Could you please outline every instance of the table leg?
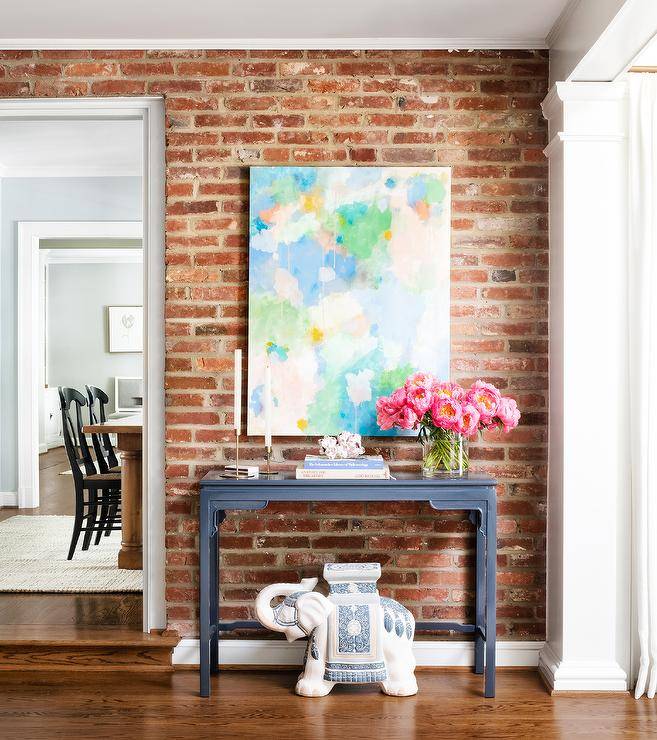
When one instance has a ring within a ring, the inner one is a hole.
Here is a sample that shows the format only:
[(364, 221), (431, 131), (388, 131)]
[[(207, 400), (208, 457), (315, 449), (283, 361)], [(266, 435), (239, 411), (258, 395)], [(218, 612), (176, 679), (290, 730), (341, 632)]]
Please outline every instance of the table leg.
[(210, 581), (212, 574), (210, 556), (210, 541), (209, 530), (212, 525), (210, 506), (205, 511), (201, 511), (200, 517), (199, 548), (200, 555), (199, 614), (200, 648), (200, 696), (205, 697), (210, 697), (210, 654), (211, 612)]
[(486, 539), (482, 531), (483, 521), (483, 516), (481, 512), (474, 512), (476, 516), (474, 517), (476, 528), (476, 580), (475, 603), (475, 661), (474, 670), (476, 674), (484, 674), (484, 650), (485, 644), (483, 636), (486, 630), (485, 619), (486, 584)]
[(488, 501), (486, 519), (486, 656), (484, 697), (491, 698), (495, 696), (496, 643), (496, 554), (497, 550), (496, 519), (496, 505), (493, 493), (492, 501)]
[(118, 555), (118, 568), (138, 570), (143, 568), (142, 540), (142, 460), (141, 435), (127, 434), (118, 435), (117, 447), (121, 452), (121, 499), (122, 539), (121, 548)]
[(216, 627), (218, 620), (218, 601), (219, 579), (219, 550), (220, 542), (219, 525), (223, 520), (225, 516), (224, 512), (218, 511), (217, 516), (216, 528), (209, 538), (209, 555), (210, 581), (209, 585), (210, 617), (210, 622), (213, 628), (211, 632), (210, 641), (210, 672), (213, 674), (219, 672), (218, 657), (218, 647), (219, 633)]

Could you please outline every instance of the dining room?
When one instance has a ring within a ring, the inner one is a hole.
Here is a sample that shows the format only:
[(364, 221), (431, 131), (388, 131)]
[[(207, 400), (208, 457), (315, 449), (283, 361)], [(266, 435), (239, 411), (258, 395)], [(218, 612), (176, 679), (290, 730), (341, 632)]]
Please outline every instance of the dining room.
[(3, 315), (3, 337), (15, 327), (13, 378), (3, 364), (3, 440), (2, 491), (15, 490), (15, 496), (3, 494), (0, 511), (0, 625), (141, 628), (143, 619), (141, 434), (144, 393), (144, 284), (142, 227), (142, 124), (141, 120), (107, 121), (3, 121), (0, 125), (0, 160), (3, 166), (2, 208), (3, 266), (10, 267), (9, 244), (16, 250), (12, 268), (16, 300), (11, 317)]

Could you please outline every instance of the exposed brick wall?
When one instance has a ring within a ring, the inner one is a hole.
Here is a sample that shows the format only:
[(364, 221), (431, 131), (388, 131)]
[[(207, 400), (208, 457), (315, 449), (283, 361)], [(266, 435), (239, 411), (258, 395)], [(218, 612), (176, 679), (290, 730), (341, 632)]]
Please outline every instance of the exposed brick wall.
[[(541, 151), (546, 142), (539, 106), (547, 85), (547, 53), (531, 51), (442, 52), (76, 51), (0, 52), (0, 96), (165, 95), (167, 115), (167, 600), (170, 626), (187, 635), (196, 635), (197, 565), (196, 482), (208, 469), (230, 458), (232, 350), (246, 345), (248, 165), (265, 163), (453, 165), (452, 311), (452, 374), (461, 383), (483, 375), (517, 398), (524, 414), (521, 426), (507, 438), (491, 434), (471, 451), (476, 467), (499, 478), (499, 634), (511, 638), (542, 637), (544, 630), (545, 478), (548, 266), (546, 164)], [(230, 516), (223, 526), (222, 586), (226, 617), (250, 617), (254, 594), (263, 583), (318, 573), (325, 559), (371, 559), (383, 562), (385, 588), (423, 617), (460, 618), (470, 613), (472, 601), (472, 527), (458, 514), (437, 520), (426, 507), (394, 504), (274, 505), (258, 516)], [(383, 450), (393, 467), (417, 465), (419, 450), (412, 442), (369, 439), (369, 447)], [(313, 447), (311, 440), (279, 439), (275, 457), (291, 466)], [(258, 460), (262, 448), (248, 442), (245, 453)]]

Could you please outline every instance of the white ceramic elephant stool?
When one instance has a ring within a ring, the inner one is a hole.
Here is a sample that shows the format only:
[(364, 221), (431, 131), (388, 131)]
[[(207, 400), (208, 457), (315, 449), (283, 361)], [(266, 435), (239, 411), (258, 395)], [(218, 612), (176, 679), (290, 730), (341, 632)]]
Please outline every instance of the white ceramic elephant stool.
[[(353, 564), (325, 564), (324, 577), (329, 586), (329, 597), (313, 591), (318, 582), (316, 578), (303, 579), (299, 584), (272, 584), (261, 591), (256, 600), (255, 608), (259, 621), (270, 629), (284, 633), (290, 642), (308, 636), (308, 647), (304, 661), (304, 669), (296, 685), (295, 692), (303, 696), (326, 696), (336, 683), (380, 683), (384, 693), (396, 696), (408, 696), (417, 693), (417, 683), (414, 675), (415, 661), (412, 649), (414, 630), (414, 618), (408, 610), (396, 601), (379, 596), (376, 583), (381, 574), (380, 563), (357, 563)], [(271, 601), (278, 596), (285, 596), (283, 602), (272, 608)]]

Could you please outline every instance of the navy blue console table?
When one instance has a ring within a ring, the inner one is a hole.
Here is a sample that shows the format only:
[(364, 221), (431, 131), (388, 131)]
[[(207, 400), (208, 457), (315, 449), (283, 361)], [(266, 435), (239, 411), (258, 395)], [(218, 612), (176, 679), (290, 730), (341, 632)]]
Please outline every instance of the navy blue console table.
[(476, 529), (476, 575), (475, 624), (464, 624), (449, 622), (416, 622), (416, 630), (452, 630), (474, 635), (475, 648), (475, 673), (484, 673), (484, 697), (493, 697), (495, 692), (496, 588), (496, 482), (490, 477), (435, 478), (427, 479), (407, 474), (399, 474), (396, 480), (298, 480), (288, 475), (279, 478), (238, 480), (222, 478), (218, 471), (211, 471), (201, 480), (200, 523), (200, 692), (203, 697), (210, 696), (210, 674), (218, 672), (218, 637), (220, 632), (261, 626), (255, 621), (220, 622), (218, 605), (219, 555), (219, 527), (229, 510), (263, 510), (269, 502), (300, 501), (314, 502), (341, 501), (417, 501), (428, 502), (436, 511), (453, 510), (467, 511)]

